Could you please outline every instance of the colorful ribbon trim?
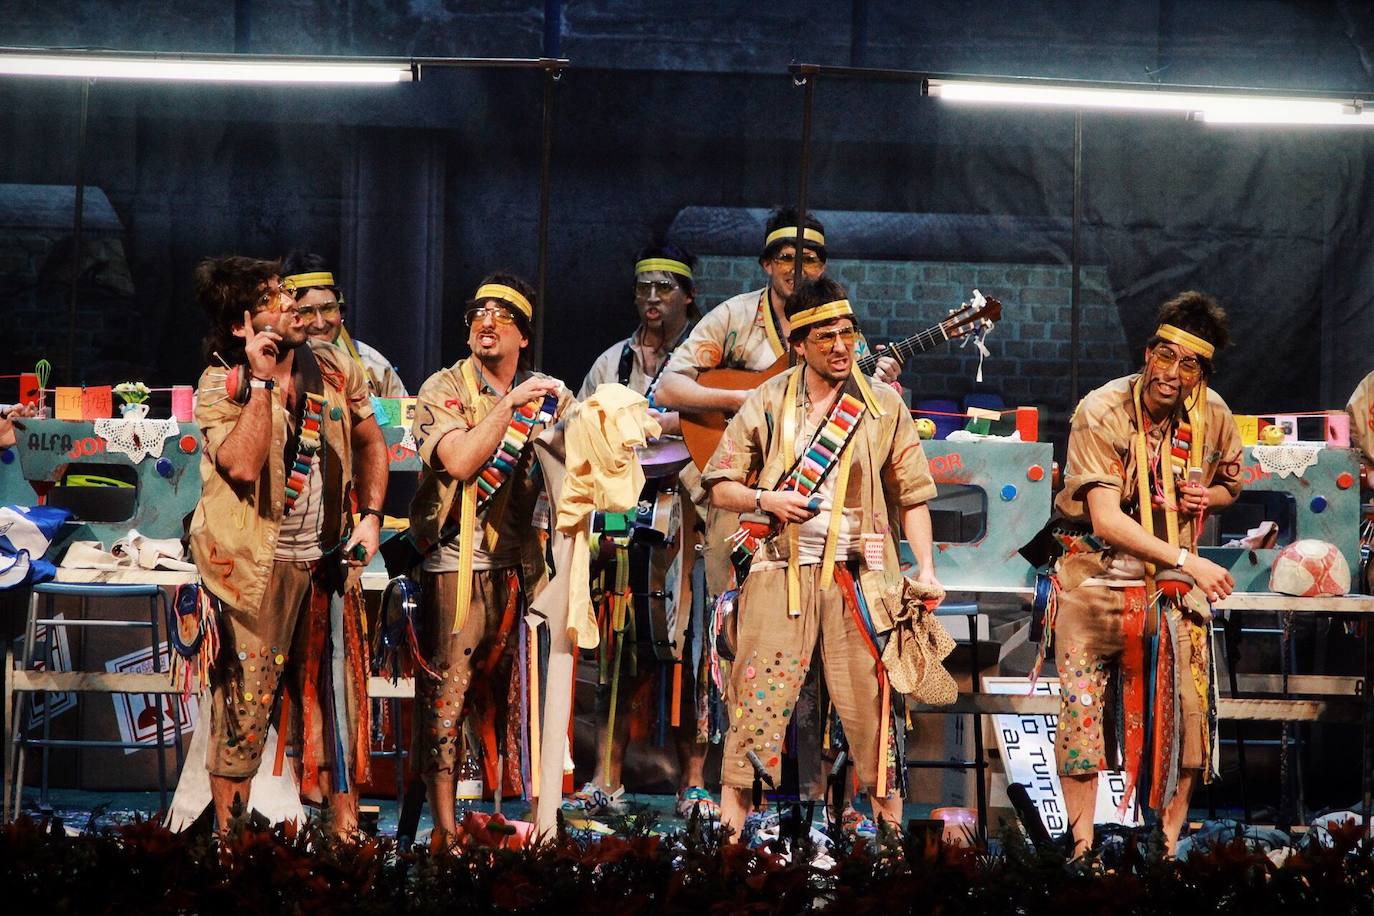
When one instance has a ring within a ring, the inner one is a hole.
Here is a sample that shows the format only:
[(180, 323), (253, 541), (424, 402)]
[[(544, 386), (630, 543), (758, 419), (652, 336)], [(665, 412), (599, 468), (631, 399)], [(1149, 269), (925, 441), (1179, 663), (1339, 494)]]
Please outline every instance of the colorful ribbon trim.
[(321, 446), (321, 429), (325, 399), (323, 395), (307, 392), (296, 449), (292, 465), (286, 471), (284, 515), (289, 515), (293, 510), (301, 494), (305, 492), (313, 462)]

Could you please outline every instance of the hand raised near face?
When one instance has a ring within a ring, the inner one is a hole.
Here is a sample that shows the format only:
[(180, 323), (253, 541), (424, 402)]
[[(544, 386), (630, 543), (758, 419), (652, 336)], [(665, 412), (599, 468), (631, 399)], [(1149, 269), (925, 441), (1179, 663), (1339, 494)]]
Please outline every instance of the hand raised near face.
[(278, 343), (282, 338), (275, 330), (268, 328), (258, 331), (253, 330), (251, 313), (245, 309), (243, 327), (233, 331), (235, 336), (245, 340), (245, 354), (252, 376), (262, 379), (270, 378), (278, 364), (279, 349)]

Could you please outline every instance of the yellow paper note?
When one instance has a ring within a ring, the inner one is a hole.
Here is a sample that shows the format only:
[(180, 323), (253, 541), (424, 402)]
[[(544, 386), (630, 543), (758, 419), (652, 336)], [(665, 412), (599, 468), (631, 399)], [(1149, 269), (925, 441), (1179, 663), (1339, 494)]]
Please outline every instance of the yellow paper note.
[(93, 386), (82, 389), (83, 405), (81, 418), (86, 420), (107, 419), (111, 417), (113, 412), (112, 399), (112, 387), (108, 386)]
[(83, 402), (82, 389), (78, 387), (56, 387), (55, 392), (55, 419), (78, 420), (83, 419)]
[(1257, 417), (1252, 415), (1234, 415), (1243, 446), (1252, 446), (1257, 443), (1259, 426)]

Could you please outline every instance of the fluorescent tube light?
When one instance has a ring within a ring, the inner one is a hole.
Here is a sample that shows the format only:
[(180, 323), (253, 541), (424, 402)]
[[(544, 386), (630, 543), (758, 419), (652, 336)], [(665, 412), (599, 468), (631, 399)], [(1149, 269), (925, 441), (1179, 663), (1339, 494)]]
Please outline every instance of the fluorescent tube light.
[(187, 55), (121, 55), (102, 52), (74, 53), (11, 52), (0, 54), (0, 75), (81, 78), (267, 83), (377, 84), (410, 81), (414, 72), (409, 61), (334, 61), (318, 58), (262, 58), (227, 56), (218, 57)]
[(940, 78), (930, 78), (927, 94), (947, 101), (1022, 106), (1042, 106), (1081, 109), (1109, 109), (1184, 113), (1194, 119), (1210, 123), (1251, 124), (1293, 124), (1374, 126), (1374, 114), (1365, 113), (1362, 100), (1314, 97), (1304, 98), (1200, 90), (1195, 88), (1139, 88), (1063, 85), (1035, 82), (1020, 83)]

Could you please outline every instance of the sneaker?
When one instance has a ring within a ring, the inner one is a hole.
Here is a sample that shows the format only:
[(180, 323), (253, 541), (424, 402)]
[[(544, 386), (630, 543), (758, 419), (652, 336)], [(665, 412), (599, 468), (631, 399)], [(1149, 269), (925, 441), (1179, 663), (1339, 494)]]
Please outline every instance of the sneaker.
[(676, 797), (675, 810), (676, 815), (685, 820), (690, 818), (694, 810), (699, 811), (699, 816), (704, 819), (719, 819), (720, 813), (720, 806), (712, 799), (708, 790), (702, 787), (691, 787), (679, 791)]
[(609, 794), (593, 782), (587, 782), (580, 790), (565, 798), (561, 806), (563, 810), (583, 813), (589, 815), (601, 815), (615, 813), (621, 810), (624, 791), (623, 785)]

